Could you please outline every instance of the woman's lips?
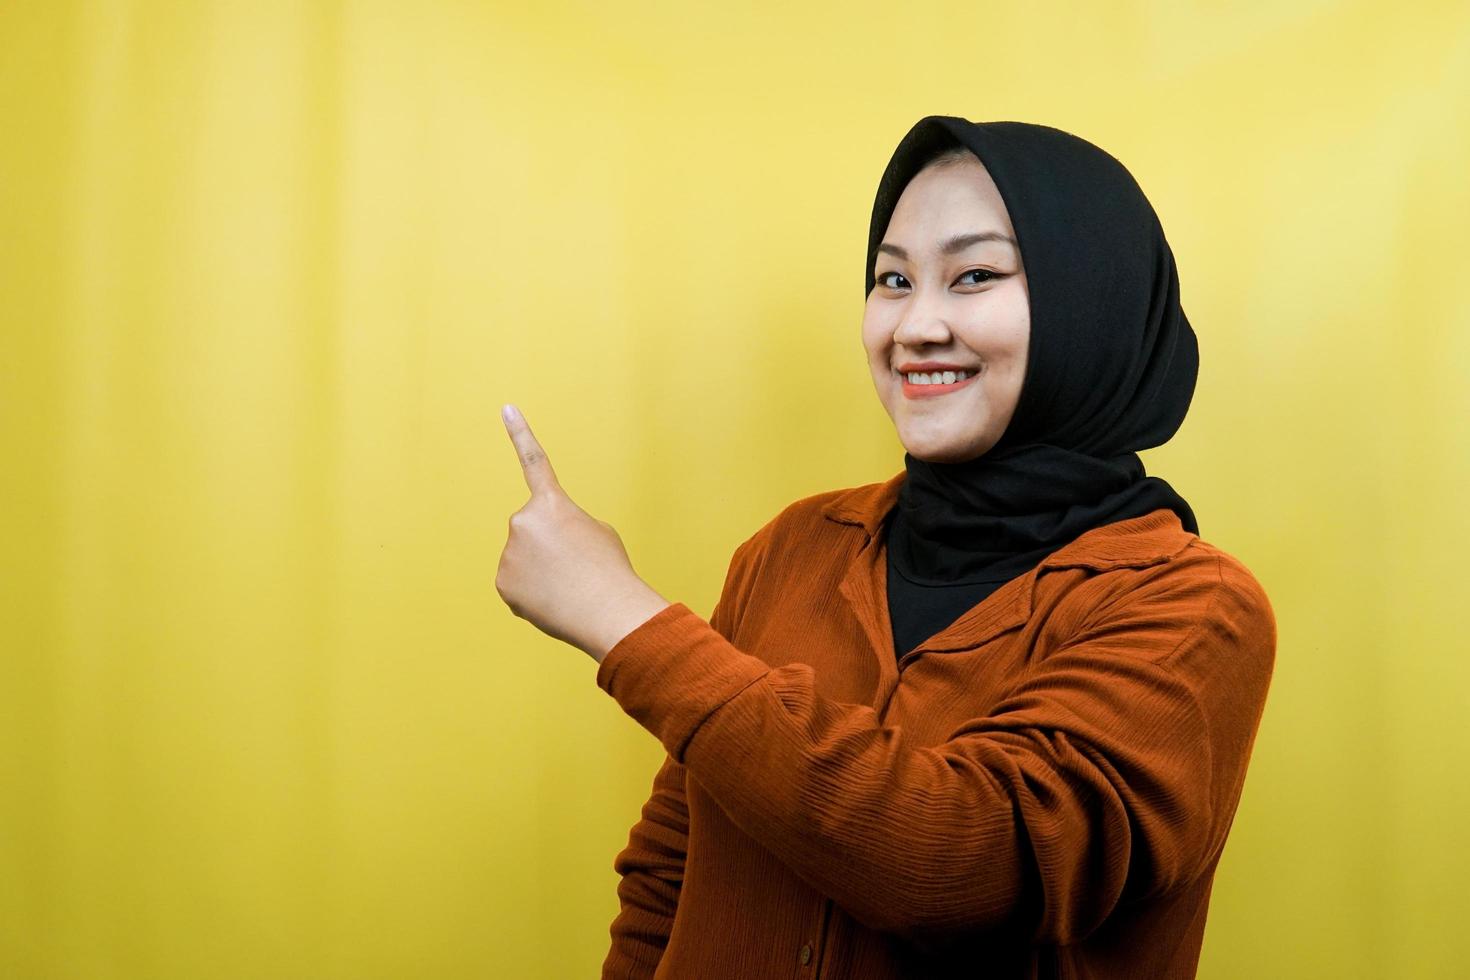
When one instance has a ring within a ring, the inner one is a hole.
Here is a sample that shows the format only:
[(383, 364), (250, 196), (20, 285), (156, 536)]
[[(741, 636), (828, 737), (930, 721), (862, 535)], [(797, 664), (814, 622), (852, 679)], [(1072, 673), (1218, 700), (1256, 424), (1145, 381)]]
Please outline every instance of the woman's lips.
[(938, 397), (959, 390), (977, 380), (979, 374), (972, 374), (962, 380), (947, 384), (935, 384), (921, 385), (910, 383), (905, 375), (900, 375), (902, 382), (902, 391), (905, 398), (916, 399)]

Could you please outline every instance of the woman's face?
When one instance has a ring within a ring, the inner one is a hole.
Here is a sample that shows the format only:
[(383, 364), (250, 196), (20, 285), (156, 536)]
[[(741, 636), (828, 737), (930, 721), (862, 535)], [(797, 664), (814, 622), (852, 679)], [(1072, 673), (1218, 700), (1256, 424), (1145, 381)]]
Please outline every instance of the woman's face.
[(876, 389), (906, 451), (918, 459), (934, 462), (962, 462), (984, 454), (999, 440), (1014, 412), (1025, 376), (1030, 330), (1028, 287), (1010, 218), (992, 178), (977, 157), (968, 153), (962, 160), (925, 168), (908, 183), (897, 203), (875, 260), (875, 285), (866, 302), (862, 333)]

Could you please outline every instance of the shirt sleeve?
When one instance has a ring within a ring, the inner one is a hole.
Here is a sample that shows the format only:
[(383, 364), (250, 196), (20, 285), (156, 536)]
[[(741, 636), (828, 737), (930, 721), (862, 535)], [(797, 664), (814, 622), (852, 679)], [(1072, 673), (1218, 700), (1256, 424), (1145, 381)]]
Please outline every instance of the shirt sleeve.
[(814, 670), (789, 650), (792, 662), (776, 668), (740, 650), (680, 602), (663, 609), (611, 649), (598, 670), (598, 682), (693, 775), (737, 825), (860, 923), (925, 943), (1019, 922), (1041, 942), (1071, 943), (1087, 936), (1123, 901), (1166, 892), (1204, 872), (1219, 854), (1233, 816), (1274, 660), (1275, 624), (1266, 596), (1245, 568), (1223, 556), (1181, 577), (1164, 576), (1109, 606), (1054, 651), (989, 714), (969, 720), (940, 745), (916, 746), (868, 706), (838, 702), (818, 694)]

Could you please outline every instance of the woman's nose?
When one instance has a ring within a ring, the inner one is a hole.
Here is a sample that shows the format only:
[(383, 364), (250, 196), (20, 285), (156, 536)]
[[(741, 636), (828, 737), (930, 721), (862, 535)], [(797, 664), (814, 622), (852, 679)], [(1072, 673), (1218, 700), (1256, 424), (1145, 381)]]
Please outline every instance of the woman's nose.
[(943, 344), (949, 341), (951, 333), (942, 316), (936, 311), (927, 311), (915, 307), (903, 317), (893, 336), (894, 343), (907, 347), (916, 347), (927, 344)]

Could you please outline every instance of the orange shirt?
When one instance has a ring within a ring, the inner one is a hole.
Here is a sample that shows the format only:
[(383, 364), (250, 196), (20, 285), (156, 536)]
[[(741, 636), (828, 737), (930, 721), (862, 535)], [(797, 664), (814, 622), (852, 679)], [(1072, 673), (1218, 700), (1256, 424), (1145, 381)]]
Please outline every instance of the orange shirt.
[(1195, 975), (1212, 879), (1236, 809), (1273, 667), (1277, 628), (1266, 594), (1242, 563), (1183, 529), (1165, 509), (1091, 530), (997, 591), (897, 662), (887, 612), (882, 522), (896, 500), (903, 472), (884, 482), (811, 496), (789, 506), (737, 549), (709, 624), (680, 602), (660, 611), (608, 651), (596, 679), (668, 752), (627, 846), (615, 859), (621, 902), (602, 976), (725, 980), (989, 977), (1183, 978)]

